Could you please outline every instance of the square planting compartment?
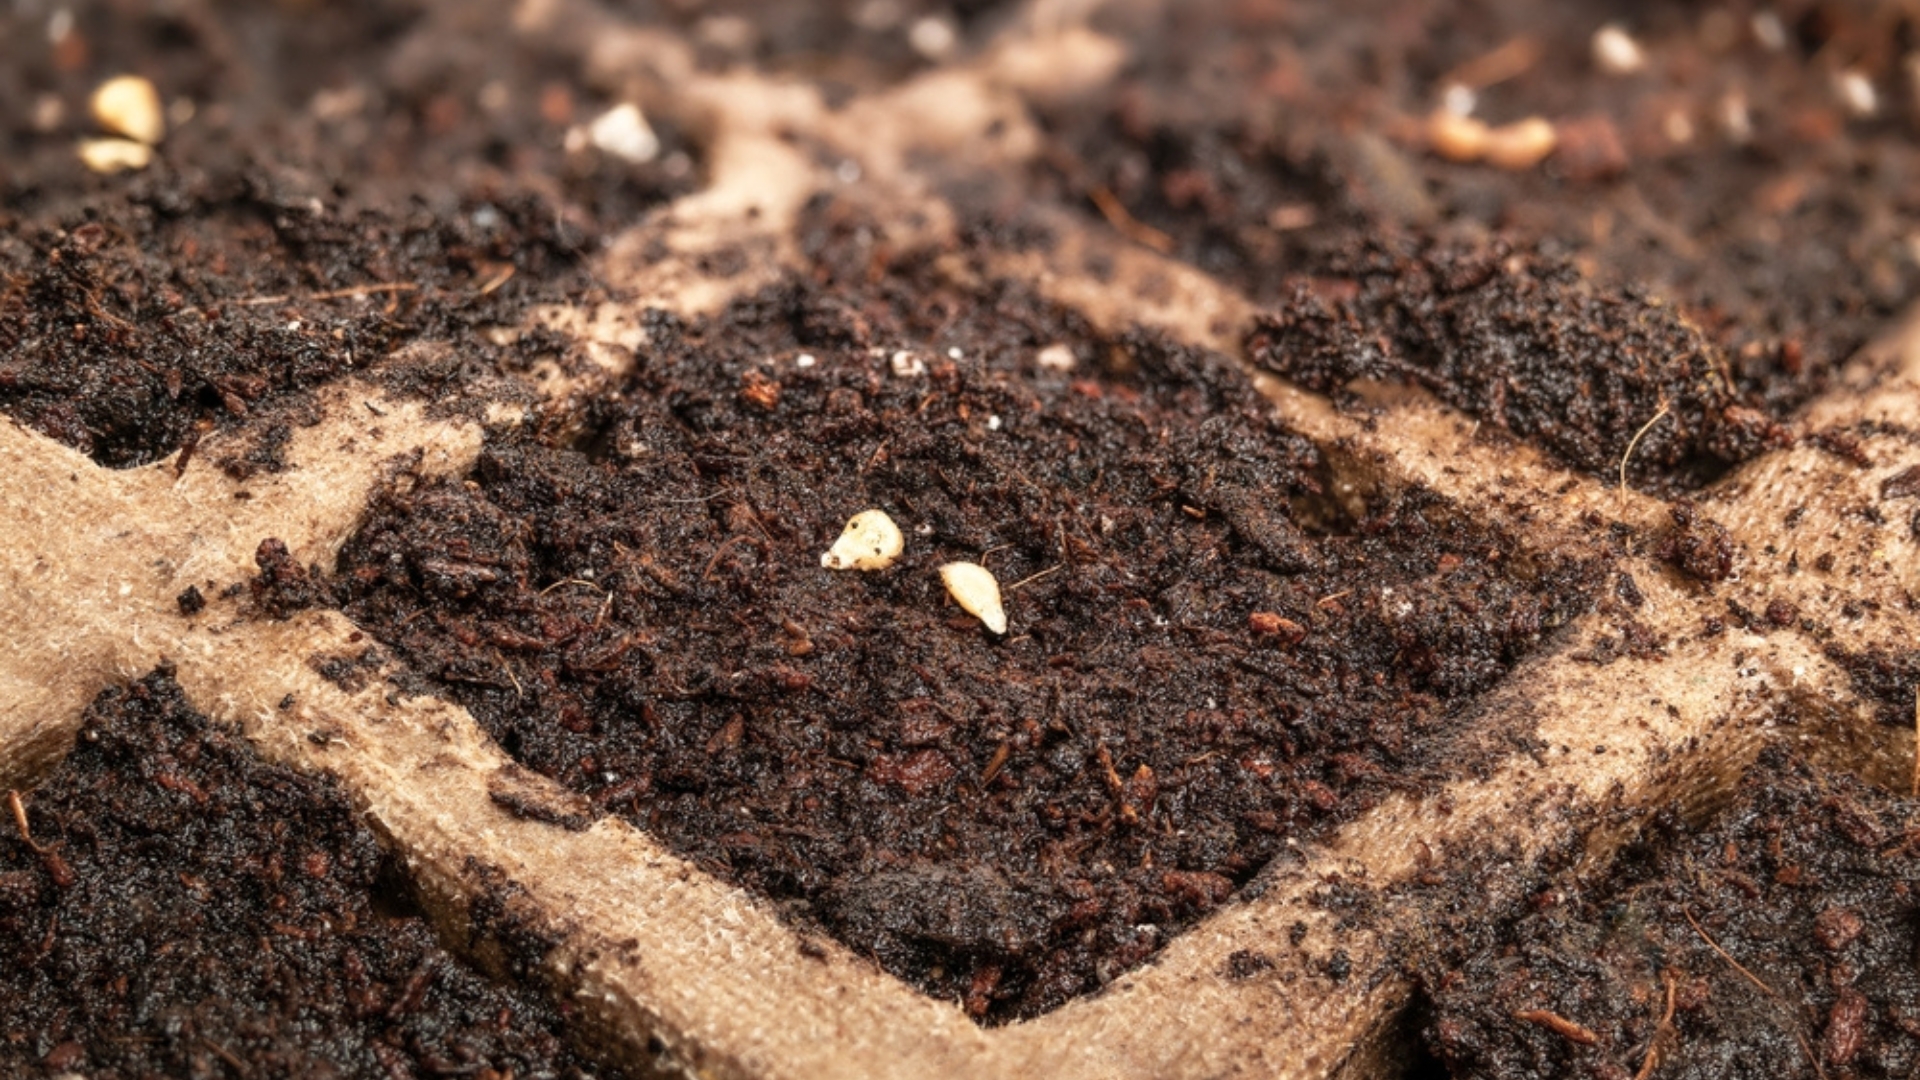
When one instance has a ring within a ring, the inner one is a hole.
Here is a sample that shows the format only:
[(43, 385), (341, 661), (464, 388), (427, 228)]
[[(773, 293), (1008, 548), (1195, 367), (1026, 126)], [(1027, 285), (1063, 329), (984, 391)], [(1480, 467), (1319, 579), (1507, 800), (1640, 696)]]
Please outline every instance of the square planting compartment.
[[(695, 331), (665, 324), (577, 450), (517, 434), (490, 441), (471, 475), (402, 486), (379, 499), (338, 563), (345, 614), (441, 694), (461, 703), (515, 760), (624, 818), (690, 861), (828, 933), (918, 989), (992, 1024), (1035, 1016), (1114, 981), (1226, 900), (1286, 849), (1399, 793), (1424, 791), (1488, 756), (1457, 738), (1466, 706), (1586, 606), (1606, 580), (1605, 555), (1533, 551), (1421, 488), (1342, 500), (1333, 473), (1229, 361), (1154, 338), (1100, 341), (1017, 289), (970, 295), (935, 281), (887, 278), (876, 290), (779, 288), (732, 307)], [(903, 551), (884, 569), (826, 569), (822, 557), (851, 517), (877, 508), (903, 533)], [(975, 562), (997, 577), (1007, 622), (998, 634), (953, 602), (939, 568)]]
[[(582, 1080), (601, 1071), (566, 1045), (561, 1013), (536, 984), (509, 989), (475, 973), (441, 947), (432, 925), (407, 897), (407, 885), (343, 793), (329, 780), (259, 761), (245, 740), (211, 725), (186, 705), (178, 687), (165, 672), (104, 692), (87, 711), (73, 752), (30, 793), (10, 792), (13, 828), (0, 841), (0, 939), (8, 943), (0, 990), (7, 1022), (0, 1065), (11, 1076), (486, 1075)], [(521, 973), (537, 969), (538, 954), (516, 958)]]
[[(1685, 976), (1637, 966), (1592, 1025), (1573, 1014), (1593, 988), (1563, 980), (1548, 1001), (1460, 990), (1514, 954), (1545, 965), (1552, 894), (1599, 888), (1622, 845), (1641, 871), (1721, 828), (1724, 873), (1754, 876), (1754, 806), (1848, 803), (1846, 843), (1887, 861), (1913, 755), (1917, 332), (1891, 317), (1908, 265), (1888, 258), (1908, 214), (1867, 183), (1857, 215), (1807, 194), (1858, 181), (1855, 155), (1693, 144), (1732, 176), (1791, 159), (1803, 184), (1738, 209), (1625, 155), (1678, 144), (1644, 81), (1599, 78), (1587, 44), (1503, 8), (1449, 36), (1390, 18), (1362, 28), (1506, 111), (1515, 87), (1566, 115), (1547, 165), (1453, 161), (1427, 140), (1428, 76), (1380, 90), (1330, 17), (1296, 24), (1233, 5), (991, 5), (824, 74), (802, 52), (753, 50), (737, 23), (646, 23), (583, 0), (555, 0), (485, 26), (431, 3), (395, 38), (383, 80), (436, 40), (513, 58), (495, 92), (451, 64), (449, 96), (419, 100), (420, 140), (370, 125), (324, 70), (284, 96), (343, 142), (261, 179), (229, 135), (274, 127), (274, 94), (160, 145), (154, 171), (64, 187), (40, 143), (0, 279), (0, 783), (24, 793), (0, 888), (0, 919), (31, 920), (104, 841), (65, 800), (102, 751), (73, 741), (118, 714), (162, 725), (126, 759), (191, 830), (236, 821), (191, 768), (234, 768), (325, 803), (329, 829), (366, 828), (338, 859), (277, 838), (283, 878), (318, 890), (384, 860), (450, 944), (545, 996), (583, 1058), (665, 1075), (742, 1078), (1391, 1076), (1424, 1046), (1463, 1073), (1674, 1062), (1673, 1039), (1711, 1040), (1697, 1002), (1731, 1000), (1752, 913), (1660, 896), (1661, 935), (1698, 918)], [(1801, 903), (1828, 979), (1791, 1047), (1829, 1067), (1899, 1061), (1898, 993), (1832, 975), (1886, 912), (1842, 890), (1834, 916)], [(1756, 21), (1753, 48), (1683, 50), (1699, 28), (1660, 25), (1642, 60), (1711, 54), (1734, 75), (1765, 64), (1790, 127), (1747, 115), (1758, 141), (1842, 131), (1821, 64), (1775, 51)], [(903, 553), (884, 570), (832, 570), (819, 561), (852, 515), (877, 508), (902, 528)], [(659, 125), (661, 161), (616, 164), (592, 120), (632, 102)], [(964, 560), (998, 578), (1005, 634), (954, 604), (938, 570)], [(531, 155), (497, 160), (447, 134), (467, 90)], [(73, 1013), (27, 1036), (43, 1070), (92, 1062)], [(1769, 234), (1807, 245), (1790, 266), (1740, 255)], [(1911, 151), (1893, 123), (1858, 122), (1888, 162)], [(1643, 254), (1661, 244), (1713, 260), (1667, 272)], [(274, 839), (293, 809), (250, 800)], [(407, 199), (444, 175), (458, 205)], [(1828, 216), (1870, 223), (1840, 251)], [(1186, 96), (1200, 54), (1221, 73)], [(345, 953), (315, 978), (354, 981)]]

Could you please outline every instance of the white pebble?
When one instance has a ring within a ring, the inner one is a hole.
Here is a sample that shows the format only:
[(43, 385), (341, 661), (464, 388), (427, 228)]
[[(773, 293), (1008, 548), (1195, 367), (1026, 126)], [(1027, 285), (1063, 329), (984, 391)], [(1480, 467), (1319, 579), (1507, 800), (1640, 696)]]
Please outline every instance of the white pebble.
[(309, 112), (318, 120), (328, 123), (334, 123), (352, 118), (364, 111), (368, 104), (367, 91), (363, 86), (351, 85), (343, 88), (319, 90), (313, 95), (308, 106)]
[(1850, 69), (1837, 74), (1835, 78), (1836, 92), (1850, 113), (1857, 117), (1869, 117), (1875, 114), (1878, 105), (1876, 92), (1871, 82), (1863, 72)]
[(850, 519), (830, 550), (821, 556), (821, 565), (827, 569), (870, 571), (884, 570), (891, 566), (903, 551), (904, 545), (903, 535), (892, 519), (882, 511), (875, 509), (856, 514)]
[(958, 346), (948, 348), (947, 353), (948, 357), (953, 360), (958, 361), (964, 359), (964, 353)]
[(1064, 343), (1055, 343), (1040, 350), (1036, 357), (1037, 366), (1045, 370), (1066, 371), (1070, 370), (1076, 365), (1076, 358), (1072, 349)]
[(144, 169), (152, 162), (153, 150), (148, 144), (127, 139), (111, 138), (84, 140), (78, 147), (78, 153), (85, 166), (96, 173), (109, 174), (123, 171)]
[(90, 109), (97, 122), (107, 131), (150, 145), (158, 144), (165, 135), (166, 120), (158, 91), (149, 80), (136, 76), (120, 76), (102, 83), (94, 92), (90, 100)]
[(995, 414), (988, 417), (987, 426), (990, 431), (998, 431), (1002, 429), (1003, 423), (1002, 419), (999, 415)]
[(926, 374), (927, 369), (923, 360), (911, 351), (901, 350), (893, 353), (890, 360), (891, 369), (894, 375), (900, 377), (916, 377)]
[(1477, 107), (1477, 93), (1471, 88), (1459, 83), (1449, 83), (1441, 95), (1441, 109), (1456, 116), (1470, 116)]
[(943, 565), (940, 571), (948, 592), (961, 608), (977, 618), (994, 634), (1006, 634), (1008, 624), (997, 581), (990, 571), (975, 563), (956, 562)]
[(1753, 133), (1751, 114), (1746, 97), (1740, 90), (1736, 89), (1730, 91), (1722, 97), (1720, 104), (1720, 121), (1728, 137), (1735, 143), (1744, 144), (1751, 140)]
[(913, 50), (925, 59), (937, 61), (948, 55), (957, 43), (957, 36), (953, 27), (944, 20), (935, 16), (926, 16), (916, 21), (909, 30), (908, 41)]
[(606, 153), (634, 163), (643, 163), (653, 160), (659, 153), (661, 143), (636, 104), (626, 103), (609, 110), (593, 121), (588, 132), (592, 145)]
[(802, 369), (811, 368), (817, 363), (817, 359), (813, 354), (807, 353), (799, 353), (794, 360), (795, 366)]
[(1646, 61), (1644, 53), (1636, 41), (1621, 27), (1616, 24), (1608, 24), (1596, 31), (1591, 41), (1593, 58), (1600, 70), (1611, 75), (1626, 75), (1636, 73), (1644, 68)]

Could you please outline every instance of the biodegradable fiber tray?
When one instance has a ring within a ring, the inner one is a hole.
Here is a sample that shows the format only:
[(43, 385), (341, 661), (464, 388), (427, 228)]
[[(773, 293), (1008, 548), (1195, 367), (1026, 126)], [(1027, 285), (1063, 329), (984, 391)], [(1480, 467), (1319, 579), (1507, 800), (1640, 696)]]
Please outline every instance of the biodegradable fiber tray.
[[(1806, 445), (1759, 457), (1699, 494), (1698, 513), (1726, 528), (1738, 547), (1737, 576), (1707, 597), (1644, 555), (1625, 560), (1646, 595), (1640, 619), (1674, 643), (1665, 658), (1592, 665), (1573, 656), (1602, 625), (1576, 624), (1476, 705), (1478, 728), (1532, 736), (1490, 768), (1425, 797), (1392, 797), (1265, 874), (1258, 898), (1229, 904), (1102, 992), (1030, 1021), (985, 1029), (954, 1004), (921, 996), (840, 946), (802, 937), (751, 897), (704, 875), (625, 822), (605, 817), (578, 831), (507, 812), (493, 795), (565, 809), (576, 797), (512, 764), (459, 706), (429, 698), (390, 698), (379, 680), (354, 693), (318, 676), (307, 658), (347, 651), (357, 629), (339, 614), (317, 610), (270, 622), (225, 599), (186, 619), (175, 599), (189, 583), (245, 581), (262, 537), (282, 538), (300, 564), (328, 565), (398, 461), (426, 475), (461, 475), (481, 449), (481, 428), (353, 380), (321, 390), (320, 422), (293, 433), (285, 470), (240, 484), (215, 469), (217, 434), (178, 472), (175, 458), (117, 473), (7, 421), (0, 433), (0, 774), (21, 787), (66, 751), (87, 702), (105, 686), (169, 662), (197, 708), (242, 730), (267, 758), (337, 776), (405, 861), (438, 916), (460, 927), (468, 900), (507, 881), (516, 913), (558, 943), (549, 962), (613, 1057), (662, 1074), (721, 1078), (1367, 1076), (1391, 1069), (1410, 987), (1388, 931), (1436, 905), (1501, 913), (1522, 899), (1538, 859), (1580, 843), (1597, 858), (1656, 806), (1711, 805), (1762, 744), (1774, 705), (1800, 702), (1824, 721), (1794, 729), (1808, 756), (1902, 784), (1912, 735), (1879, 725), (1822, 645), (1791, 625), (1768, 634), (1696, 632), (1733, 597), (1756, 612), (1784, 600), (1856, 652), (1914, 641), (1915, 540), (1906, 529), (1874, 526), (1857, 511), (1880, 500), (1883, 480), (1920, 464), (1920, 449), (1896, 434), (1866, 439), (1867, 469)], [(624, 77), (703, 125), (710, 174), (703, 188), (636, 224), (601, 256), (597, 272), (645, 304), (543, 310), (537, 323), (574, 341), (577, 364), (530, 375), (544, 409), (563, 417), (616, 378), (644, 338), (643, 305), (699, 317), (802, 266), (795, 221), (816, 190), (861, 201), (883, 220), (912, 223), (895, 242), (938, 244), (955, 218), (917, 168), (931, 159), (987, 170), (1016, 168), (1042, 145), (1025, 103), (1100, 87), (1124, 63), (1126, 47), (1087, 28), (1085, 5), (1042, 0), (979, 57), (828, 108), (818, 87), (778, 76), (702, 73), (683, 41), (556, 2), (521, 6), (528, 32), (594, 34), (591, 64)], [(1414, 391), (1370, 389), (1362, 412), (1263, 377), (1274, 408), (1324, 450), (1346, 492), (1428, 487), (1542, 552), (1581, 552), (1603, 542), (1593, 519), (1657, 533), (1670, 513), (1666, 502), (1562, 469), (1534, 451), (1476, 440), (1471, 420)], [(1109, 330), (1143, 323), (1191, 344), (1238, 353), (1254, 313), (1227, 284), (1064, 214), (1051, 252), (1005, 251), (993, 267)], [(1896, 326), (1811, 408), (1810, 423), (1920, 428), (1920, 331)], [(1435, 861), (1484, 867), (1473, 896), (1419, 885)], [(1331, 884), (1372, 897), (1374, 921), (1344, 925), (1319, 899)], [(1833, 575), (1794, 572), (1788, 556), (1811, 543), (1834, 557)], [(521, 423), (534, 413), (503, 399), (491, 420)], [(860, 163), (855, 184), (821, 163), (834, 157)], [(1228, 958), (1245, 950), (1272, 960), (1250, 974)], [(1865, 616), (1841, 614), (1842, 601), (1867, 602)]]

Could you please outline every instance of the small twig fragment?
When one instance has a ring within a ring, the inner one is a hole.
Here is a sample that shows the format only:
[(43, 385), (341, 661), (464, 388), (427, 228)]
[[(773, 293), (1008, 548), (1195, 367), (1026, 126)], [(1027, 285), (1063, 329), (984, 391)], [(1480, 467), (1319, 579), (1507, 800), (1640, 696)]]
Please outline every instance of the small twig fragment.
[[(416, 283), (375, 283), (343, 288), (311, 294), (301, 299), (308, 301), (321, 301), (373, 295), (416, 291), (421, 287)], [(241, 298), (227, 302), (233, 306), (261, 306), (285, 303), (296, 299), (292, 294), (275, 294)]]
[(1112, 192), (1102, 186), (1091, 190), (1088, 195), (1106, 219), (1115, 229), (1128, 239), (1161, 254), (1171, 253), (1175, 245), (1172, 237), (1164, 232), (1142, 222), (1135, 218)]
[(515, 276), (517, 268), (509, 262), (504, 268), (488, 280), (478, 291), (477, 296), (487, 296), (505, 284)]
[(983, 787), (992, 782), (1000, 773), (1009, 759), (1011, 750), (1010, 743), (1003, 740), (999, 745), (983, 771), (979, 784)]
[(1522, 35), (1508, 40), (1499, 46), (1460, 65), (1437, 81), (1437, 86), (1456, 85), (1476, 91), (1513, 79), (1533, 69), (1544, 55), (1544, 49), (1539, 38)]
[(1654, 425), (1667, 415), (1670, 410), (1670, 404), (1663, 400), (1658, 410), (1635, 434), (1630, 441), (1622, 457), (1619, 469), (1619, 490), (1624, 491), (1627, 485), (1627, 470), (1631, 457), (1640, 441)]
[(1779, 994), (1735, 959), (1709, 935), (1691, 913), (1690, 908), (1683, 908), (1683, 914), (1691, 926), (1707, 945), (1727, 963), (1767, 996), (1777, 1001), (1782, 1000)]
[(1664, 1013), (1657, 1025), (1640, 1068), (1636, 1074), (1634, 1080), (1649, 1080), (1661, 1061), (1668, 1046), (1677, 1034), (1672, 1022), (1676, 1004), (1676, 982), (1671, 969), (1662, 971), (1662, 978), (1666, 992)]
[(1595, 1045), (1599, 1040), (1597, 1034), (1584, 1026), (1548, 1010), (1534, 1009), (1519, 1011), (1513, 1014), (1515, 1019), (1537, 1024), (1550, 1030), (1570, 1041), (1583, 1045)]
[[(1691, 913), (1690, 908), (1682, 907), (1682, 913), (1694, 930), (1713, 951), (1764, 994), (1785, 1008), (1797, 1018), (1798, 1014), (1793, 1012), (1791, 1005), (1775, 990), (1736, 960), (1709, 935)], [(1820, 1080), (1825, 1080), (1824, 1070), (1803, 1033), (1796, 1027), (1794, 1031), (1795, 1038)]]
[[(1013, 592), (1028, 584), (1042, 579), (1055, 573), (1064, 568), (1064, 564), (1056, 564), (1055, 566), (1028, 576), (1006, 587), (1005, 592)], [(1916, 711), (1920, 711), (1919, 706)]]
[(55, 845), (42, 845), (32, 838), (25, 805), (19, 790), (9, 789), (8, 801), (23, 842), (39, 857), (44, 868), (56, 886), (62, 889), (70, 888), (77, 878), (71, 867), (60, 854)]
[(308, 300), (328, 300), (371, 295), (417, 291), (420, 286), (416, 283), (377, 283), (325, 291), (311, 295)]
[(43, 853), (43, 848), (33, 839), (24, 802), (19, 791), (9, 789), (8, 802), (13, 814), (20, 836), (27, 846), (37, 854)]

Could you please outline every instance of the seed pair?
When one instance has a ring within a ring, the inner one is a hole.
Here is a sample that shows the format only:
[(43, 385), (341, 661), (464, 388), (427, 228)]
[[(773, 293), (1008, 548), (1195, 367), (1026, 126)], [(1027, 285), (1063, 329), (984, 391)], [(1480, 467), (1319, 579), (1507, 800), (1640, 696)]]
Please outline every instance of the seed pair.
[(143, 169), (152, 161), (153, 148), (165, 137), (166, 121), (158, 91), (152, 82), (142, 77), (125, 75), (108, 80), (99, 86), (90, 99), (90, 108), (95, 120), (113, 136), (84, 140), (77, 149), (82, 160), (93, 172), (106, 173)]
[[(854, 515), (828, 552), (821, 555), (821, 565), (827, 569), (869, 571), (884, 570), (892, 566), (904, 549), (904, 536), (886, 512), (875, 509)], [(952, 562), (939, 568), (949, 594), (961, 608), (977, 618), (994, 634), (1006, 634), (1008, 624), (997, 581), (989, 570), (972, 562)]]

